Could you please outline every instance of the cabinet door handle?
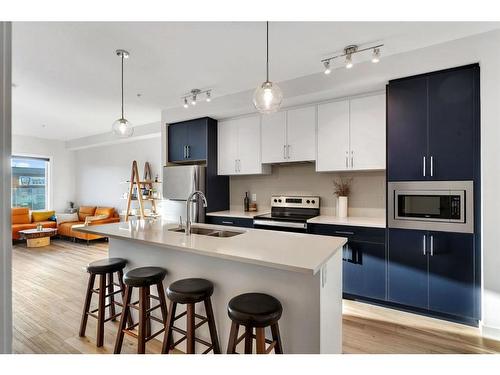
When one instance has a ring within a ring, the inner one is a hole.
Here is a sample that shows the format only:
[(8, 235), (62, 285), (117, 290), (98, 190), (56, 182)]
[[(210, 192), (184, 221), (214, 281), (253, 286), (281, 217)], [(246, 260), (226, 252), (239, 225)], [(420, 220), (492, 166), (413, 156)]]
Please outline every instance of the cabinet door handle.
[(345, 162), (345, 167), (348, 168), (348, 151), (346, 151)]
[(183, 155), (184, 159), (187, 158), (187, 147), (185, 144), (183, 150)]
[(430, 255), (433, 256), (434, 254), (434, 238), (432, 234), (430, 237)]
[(423, 238), (423, 247), (422, 245), (423, 251), (423, 255), (426, 255), (426, 236), (424, 233)]
[(423, 156), (423, 175), (425, 178), (426, 174), (426, 158), (427, 157)]
[(431, 156), (430, 159), (430, 175), (432, 178), (433, 174), (433, 156)]
[(226, 224), (233, 225), (234, 223), (235, 222), (227, 221), (222, 221), (222, 224)]
[(286, 146), (287, 152), (287, 159), (290, 159), (290, 147), (292, 146), (288, 145)]
[(237, 159), (235, 159), (234, 170), (236, 174), (237, 172)]
[(354, 151), (351, 151), (351, 168), (354, 168), (353, 157), (354, 159)]
[(352, 235), (354, 235), (354, 232), (344, 231), (335, 231), (336, 234)]
[(241, 161), (242, 160), (238, 159), (238, 165), (237, 163), (238, 167), (238, 173), (242, 172), (241, 171)]
[(286, 156), (286, 145), (283, 145), (283, 159), (284, 159), (288, 158)]
[(186, 147), (186, 154), (187, 158), (190, 158), (190, 147), (188, 144)]

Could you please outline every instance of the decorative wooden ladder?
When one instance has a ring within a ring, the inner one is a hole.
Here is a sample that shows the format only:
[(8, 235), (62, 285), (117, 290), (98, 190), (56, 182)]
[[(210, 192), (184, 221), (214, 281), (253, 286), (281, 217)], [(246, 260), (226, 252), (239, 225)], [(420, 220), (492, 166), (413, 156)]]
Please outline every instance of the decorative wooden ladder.
[(139, 215), (142, 220), (148, 216), (145, 215), (144, 208), (145, 201), (151, 201), (152, 209), (152, 213), (156, 215), (157, 213), (156, 201), (157, 199), (153, 197), (149, 198), (143, 198), (143, 189), (148, 189), (149, 191), (153, 189), (153, 185), (155, 182), (152, 178), (151, 170), (149, 162), (145, 163), (143, 180), (140, 179), (138, 170), (137, 161), (134, 160), (132, 164), (129, 192), (127, 200), (127, 207), (126, 212), (125, 221), (127, 221), (131, 215), (131, 204), (133, 196), (134, 186), (136, 189), (137, 199), (139, 203)]

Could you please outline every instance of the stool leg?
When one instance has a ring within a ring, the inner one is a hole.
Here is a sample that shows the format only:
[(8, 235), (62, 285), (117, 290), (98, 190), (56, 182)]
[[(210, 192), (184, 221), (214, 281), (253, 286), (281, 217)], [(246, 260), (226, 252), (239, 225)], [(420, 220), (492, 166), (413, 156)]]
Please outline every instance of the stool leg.
[[(118, 281), (120, 285), (122, 298), (122, 304), (124, 301), (125, 297), (125, 293), (126, 287), (123, 281), (123, 270), (119, 270), (121, 271), (118, 271), (118, 276), (119, 280)], [(133, 320), (131, 314), (128, 314), (128, 319), (127, 317), (128, 324), (128, 328), (132, 327), (134, 323), (133, 324)], [(124, 304), (122, 309), (124, 309)]]
[[(145, 337), (149, 337), (151, 334), (151, 324), (150, 313), (147, 313), (146, 316)], [(146, 296), (145, 303), (145, 307), (146, 311), (150, 309), (151, 305), (150, 295), (151, 291), (150, 290), (150, 286), (146, 287), (145, 286)]]
[(265, 344), (265, 328), (260, 327), (256, 327), (256, 349), (257, 354), (265, 354), (266, 350)]
[[(109, 301), (110, 301), (109, 312), (110, 316), (114, 316), (116, 314), (114, 294), (114, 283), (113, 285), (114, 279), (113, 274), (112, 272), (107, 275), (108, 277), (108, 294), (110, 294)], [(112, 317), (111, 321), (115, 321), (117, 319)]]
[(186, 334), (187, 338), (186, 351), (187, 354), (195, 354), (195, 339), (194, 341), (195, 333), (195, 305), (192, 303), (188, 303), (186, 309), (187, 307), (187, 313)]
[[(160, 308), (162, 316), (162, 318), (164, 326), (164, 334), (166, 337), (167, 333), (167, 324), (168, 312), (166, 300), (165, 295), (165, 293), (162, 282), (161, 282), (157, 284), (157, 290), (160, 301)], [(173, 346), (172, 336), (169, 343), (168, 342), (169, 348)]]
[(253, 352), (253, 327), (247, 326), (245, 326), (245, 344), (244, 353), (247, 354), (252, 354)]
[(88, 313), (90, 309), (90, 307), (92, 296), (92, 290), (94, 286), (95, 276), (95, 274), (90, 274), (89, 277), (88, 285), (85, 299), (84, 304), (83, 311), (80, 328), (79, 333), (80, 338), (85, 336), (86, 327), (88, 319)]
[(231, 325), (230, 333), (229, 338), (227, 349), (227, 354), (235, 354), (236, 350), (236, 342), (238, 338), (239, 326), (239, 324), (238, 324), (233, 321)]
[(131, 298), (132, 292), (132, 288), (126, 285), (123, 298), (123, 306), (118, 329), (116, 341), (115, 340), (114, 354), (120, 354), (124, 336), (124, 331), (128, 317), (130, 314), (130, 310), (129, 306)]
[(99, 274), (99, 296), (98, 309), (97, 340), (97, 347), (103, 346), (104, 336), (105, 307), (106, 283), (106, 274)]
[(162, 354), (168, 354), (169, 352), (169, 348), (172, 347), (173, 349), (173, 334), (172, 329), (174, 322), (177, 304), (177, 303), (171, 301), (170, 306), (168, 312), (167, 319), (165, 325), (165, 330), (162, 348)]
[(138, 338), (138, 345), (137, 354), (145, 354), (145, 346), (147, 334), (147, 321), (146, 304), (147, 306), (146, 300), (148, 299), (148, 295), (146, 287), (139, 287), (139, 315)]
[(220, 346), (216, 328), (215, 320), (212, 306), (210, 297), (209, 299), (208, 297), (204, 302), (206, 313), (207, 315), (210, 334), (213, 347), (213, 353), (216, 354), (221, 354)]
[(283, 354), (283, 350), (282, 343), (280, 335), (279, 327), (278, 323), (274, 323), (276, 324), (271, 325), (271, 329), (273, 341), (277, 342), (276, 343), (274, 348), (275, 352), (275, 354)]

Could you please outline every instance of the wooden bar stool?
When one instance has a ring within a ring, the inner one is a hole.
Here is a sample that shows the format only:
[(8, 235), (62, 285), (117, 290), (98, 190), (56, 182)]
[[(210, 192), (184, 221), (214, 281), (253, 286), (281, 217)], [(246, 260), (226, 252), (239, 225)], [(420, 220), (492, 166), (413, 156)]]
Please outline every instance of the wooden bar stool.
[[(114, 321), (120, 314), (116, 312), (115, 305), (123, 307), (122, 303), (115, 301), (114, 295), (120, 293), (123, 301), (125, 289), (123, 282), (123, 270), (127, 263), (127, 260), (120, 258), (109, 258), (90, 263), (86, 268), (87, 272), (90, 273), (79, 333), (79, 337), (85, 337), (88, 315), (97, 319), (97, 347), (103, 346), (104, 336), (104, 324), (108, 321)], [(90, 307), (93, 293), (98, 294), (98, 307), (90, 311)], [(99, 276), (98, 288), (94, 290), (95, 278)], [(109, 315), (106, 319), (106, 308), (109, 308)], [(117, 282), (114, 281), (114, 274), (117, 273)], [(110, 301), (106, 304), (107, 297)], [(130, 319), (129, 324), (133, 324)], [(119, 288), (116, 291), (115, 286)]]
[[(114, 353), (120, 354), (123, 341), (124, 334), (130, 335), (138, 340), (138, 345), (137, 354), (144, 354), (146, 343), (163, 332), (167, 316), (167, 307), (164, 289), (162, 284), (167, 272), (164, 268), (156, 267), (142, 267), (128, 271), (124, 277), (125, 288), (124, 305), (120, 319), (120, 323), (115, 344)], [(139, 322), (127, 328), (125, 323), (131, 314), (131, 308), (138, 310), (139, 314)], [(153, 334), (151, 334), (151, 320), (161, 323), (162, 328)], [(133, 288), (139, 288), (139, 300), (135, 302), (131, 302)], [(150, 313), (159, 308), (161, 311), (162, 319), (155, 317)], [(150, 287), (156, 285), (158, 296), (151, 295)], [(158, 305), (150, 308), (151, 299), (158, 301)], [(138, 333), (133, 332), (136, 327), (138, 327)]]
[[(164, 337), (162, 353), (167, 355), (170, 347), (175, 347), (186, 339), (186, 354), (195, 354), (195, 341), (208, 347), (203, 353), (204, 355), (212, 350), (214, 354), (221, 354), (213, 311), (210, 297), (213, 293), (214, 288), (213, 283), (205, 279), (195, 278), (189, 278), (176, 281), (169, 286), (167, 290), (167, 295), (170, 300), (170, 305), (169, 312), (166, 324), (166, 332)], [(209, 330), (211, 339), (210, 343), (195, 336), (195, 330), (205, 323), (208, 323)], [(204, 302), (207, 317), (195, 313), (195, 303)], [(187, 317), (186, 331), (174, 326), (174, 322), (184, 316)], [(175, 317), (177, 304), (186, 304), (186, 311)], [(173, 331), (180, 333), (184, 336), (171, 345), (173, 338)], [(201, 319), (198, 323), (195, 323), (195, 318)]]
[[(256, 354), (269, 354), (274, 348), (275, 354), (283, 354), (283, 349), (280, 334), (278, 322), (282, 314), (282, 306), (279, 300), (269, 295), (261, 293), (245, 293), (237, 296), (231, 299), (228, 305), (228, 314), (232, 322), (227, 351), (228, 354), (236, 354), (236, 346), (245, 338), (244, 354), (252, 354), (253, 339), (256, 339)], [(271, 327), (272, 340), (265, 339), (265, 327)], [(245, 332), (238, 338), (240, 324), (245, 327)], [(256, 333), (252, 333), (255, 327)], [(270, 344), (266, 349), (266, 343)]]

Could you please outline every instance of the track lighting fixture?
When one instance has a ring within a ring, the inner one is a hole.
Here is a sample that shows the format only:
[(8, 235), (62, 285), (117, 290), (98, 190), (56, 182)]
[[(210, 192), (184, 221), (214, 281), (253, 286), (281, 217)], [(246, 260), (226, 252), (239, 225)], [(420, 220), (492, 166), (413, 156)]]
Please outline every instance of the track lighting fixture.
[(371, 61), (374, 63), (378, 63), (380, 61), (381, 49), (385, 44), (378, 44), (361, 48), (356, 45), (350, 45), (346, 46), (343, 50), (334, 56), (326, 58), (321, 61), (324, 67), (324, 72), (326, 75), (330, 74), (333, 69), (332, 64), (336, 58), (346, 58), (344, 63), (346, 69), (350, 69), (354, 66), (353, 59), (353, 55), (367, 51), (372, 51)]
[(205, 101), (210, 103), (212, 98), (211, 93), (212, 89), (203, 90), (197, 89), (193, 89), (188, 93), (187, 93), (180, 98), (183, 100), (183, 105), (184, 109), (189, 107), (189, 102), (193, 107), (197, 104), (199, 96), (202, 94), (206, 94)]

